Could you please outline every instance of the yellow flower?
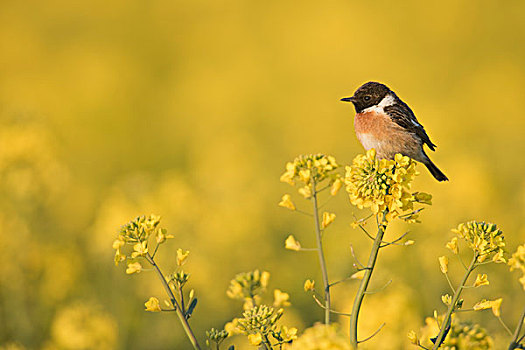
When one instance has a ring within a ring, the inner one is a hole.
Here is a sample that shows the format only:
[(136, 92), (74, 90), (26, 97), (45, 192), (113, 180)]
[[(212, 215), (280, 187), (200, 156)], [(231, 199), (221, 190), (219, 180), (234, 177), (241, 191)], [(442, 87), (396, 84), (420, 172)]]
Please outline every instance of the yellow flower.
[(298, 191), (303, 197), (307, 199), (311, 197), (311, 188), (309, 186), (305, 186), (301, 188)]
[(237, 328), (238, 320), (237, 318), (234, 318), (232, 321), (225, 324), (224, 329), (225, 330), (227, 331), (229, 336), (235, 335), (237, 334), (241, 334), (241, 331)]
[(220, 345), (229, 335), (229, 333), (225, 330), (220, 330), (220, 331), (214, 328), (212, 328), (208, 331), (206, 331), (206, 338), (207, 336), (206, 342), (207, 346), (211, 349), (211, 342), (215, 343), (217, 349), (218, 349)]
[(251, 309), (257, 305), (257, 303), (255, 300), (255, 298), (259, 296), (257, 296), (252, 298), (245, 298), (243, 305), (243, 310), (247, 310)]
[(442, 273), (446, 274), (448, 271), (448, 258), (446, 256), (442, 256), (438, 258), (439, 260), (440, 268)]
[(123, 241), (120, 237), (114, 241), (112, 246), (114, 250), (115, 249), (117, 250), (119, 249), (125, 244), (124, 239)]
[(478, 274), (476, 278), (476, 280), (474, 284), (474, 288), (475, 287), (486, 285), (490, 285), (489, 284), (488, 278), (486, 274)]
[(154, 215), (153, 214), (149, 216), (140, 216), (131, 221), (125, 225), (121, 226), (120, 235), (126, 242), (141, 242), (147, 240), (150, 235), (154, 232), (160, 222), (160, 216)]
[(334, 213), (323, 212), (322, 219), (322, 227), (323, 229), (330, 225), (335, 219), (336, 218), (336, 214)]
[(452, 297), (448, 294), (445, 294), (444, 296), (443, 294), (441, 298), (443, 303), (448, 306), (449, 305), (450, 305), (452, 301)]
[(290, 306), (291, 304), (289, 300), (289, 294), (281, 291), (282, 290), (276, 289), (274, 291), (274, 301), (273, 306), (277, 308), (279, 307), (283, 307)]
[(262, 340), (262, 335), (259, 333), (255, 333), (257, 334), (249, 334), (248, 337), (249, 340), (252, 345), (257, 346), (261, 344)]
[(407, 335), (412, 345), (413, 344), (417, 345), (419, 344), (419, 340), (416, 333), (413, 331), (409, 331), (408, 335)]
[(315, 155), (302, 155), (294, 159), (294, 161), (286, 163), (286, 170), (281, 176), (280, 180), (294, 186), (297, 179), (304, 186), (299, 189), (299, 192), (306, 198), (310, 198), (312, 194), (311, 191), (312, 182), (319, 183), (325, 180), (329, 180), (329, 185), (333, 185), (332, 189), (336, 192), (338, 184), (333, 184), (337, 181), (338, 175), (334, 171), (339, 167), (334, 157), (328, 156), (321, 154), (317, 154)]
[(350, 278), (353, 279), (355, 279), (362, 280), (366, 271), (367, 270), (361, 270), (357, 272), (353, 274), (352, 274)]
[(314, 291), (315, 289), (315, 281), (307, 279), (304, 284), (304, 288), (305, 292), (310, 291)]
[[(444, 341), (440, 349), (447, 350), (462, 350), (466, 349), (487, 350), (495, 349), (494, 342), (492, 338), (487, 333), (485, 329), (481, 328), (478, 324), (474, 324), (471, 322), (461, 322), (456, 313), (451, 321), (451, 326), (447, 336)], [(426, 348), (430, 349), (433, 345), (429, 338), (434, 337), (439, 331), (439, 326), (443, 321), (443, 316), (440, 316), (436, 318), (427, 317), (425, 321), (426, 325), (421, 331), (420, 344)]]
[(147, 241), (142, 241), (144, 242), (136, 243), (133, 247), (134, 251), (132, 252), (131, 257), (134, 258), (148, 254)]
[(457, 237), (453, 237), (451, 241), (446, 244), (446, 247), (451, 250), (454, 254), (458, 254), (459, 253), (458, 246), (458, 239)]
[(142, 267), (140, 263), (138, 262), (134, 262), (136, 263), (130, 263), (127, 265), (126, 274), (129, 274), (138, 273), (142, 271)]
[(502, 301), (502, 298), (500, 298), (493, 301), (491, 301), (491, 306), (493, 314), (497, 317), (500, 317), (500, 309)]
[(261, 287), (264, 288), (266, 288), (267, 287), (270, 276), (270, 273), (266, 271), (263, 271), (260, 276), (260, 279), (259, 279)]
[(300, 242), (295, 239), (293, 235), (289, 235), (286, 240), (285, 243), (285, 248), (290, 250), (299, 251), (301, 248), (301, 246)]
[(281, 334), (281, 338), (282, 337), (284, 342), (290, 342), (296, 339), (297, 339), (297, 332), (298, 332), (297, 328), (293, 327), (289, 328), (285, 326), (281, 326), (280, 330)]
[(284, 196), (283, 194), (281, 201), (278, 205), (282, 207), (287, 208), (291, 210), (296, 210), (296, 208), (294, 204), (291, 200), (291, 196), (289, 194), (285, 194)]
[(299, 177), (302, 182), (306, 184), (309, 184), (310, 180), (311, 173), (310, 169), (302, 169), (300, 170), (299, 171)]
[(183, 251), (181, 248), (177, 249), (177, 264), (178, 266), (182, 266), (186, 261), (189, 254), (189, 251)]
[(157, 231), (156, 236), (156, 241), (159, 245), (160, 244), (164, 242), (168, 239), (174, 238), (175, 237), (171, 234), (167, 234), (167, 231), (168, 230), (159, 228)]
[(377, 159), (375, 150), (371, 149), (364, 155), (359, 155), (354, 158), (352, 166), (346, 167), (345, 184), (351, 203), (355, 205), (359, 208), (369, 208), (376, 214), (380, 212), (389, 211), (388, 220), (398, 216), (406, 210), (413, 209), (414, 197), (409, 191), (412, 180), (416, 177), (415, 162), (407, 157), (397, 154), (393, 160), (381, 159)]
[(261, 273), (258, 269), (250, 272), (245, 272), (237, 274), (234, 279), (230, 281), (230, 285), (227, 291), (228, 298), (236, 299), (252, 299), (257, 297), (265, 291), (269, 281), (270, 275), (266, 270)]
[(145, 307), (146, 307), (145, 311), (154, 312), (160, 312), (161, 310), (160, 306), (159, 301), (158, 299), (154, 297), (150, 297), (148, 301), (145, 303)]
[(126, 255), (122, 254), (120, 250), (121, 249), (117, 249), (115, 254), (114, 261), (116, 266), (118, 266), (118, 263), (125, 260), (126, 259)]
[(503, 255), (503, 249), (505, 245), (503, 234), (501, 230), (499, 230), (495, 224), (482, 222), (471, 221), (469, 222), (460, 224), (457, 229), (451, 230), (461, 238), (465, 240), (469, 246), (478, 256), (478, 262), (482, 262), (486, 259), (493, 259), (494, 262), (505, 262)]
[(523, 275), (519, 280), (519, 281), (522, 285), (522, 286), (525, 291), (525, 245), (520, 245), (517, 249), (515, 253), (513, 253), (511, 258), (509, 259), (508, 264), (510, 266), (510, 270), (519, 270), (521, 271)]
[(274, 332), (278, 330), (277, 323), (282, 316), (284, 311), (281, 307), (276, 312), (274, 308), (266, 305), (260, 305), (244, 311), (242, 317), (238, 319), (237, 328), (244, 334), (253, 334), (262, 332), (264, 336), (270, 332)]
[(348, 341), (345, 336), (341, 333), (337, 324), (326, 325), (318, 323), (311, 327), (305, 330), (302, 335), (293, 342), (290, 350), (350, 350), (350, 346)]
[(288, 162), (286, 165), (286, 169), (285, 173), (282, 174), (280, 178), (280, 181), (283, 182), (290, 184), (292, 186), (296, 185), (295, 184), (294, 180), (295, 174), (295, 167), (294, 163)]
[(335, 196), (339, 191), (342, 186), (343, 182), (342, 182), (341, 178), (337, 178), (333, 183), (330, 190), (330, 194), (333, 196)]
[(477, 311), (488, 309), (492, 307), (492, 302), (484, 299), (474, 305), (473, 308), (476, 312)]

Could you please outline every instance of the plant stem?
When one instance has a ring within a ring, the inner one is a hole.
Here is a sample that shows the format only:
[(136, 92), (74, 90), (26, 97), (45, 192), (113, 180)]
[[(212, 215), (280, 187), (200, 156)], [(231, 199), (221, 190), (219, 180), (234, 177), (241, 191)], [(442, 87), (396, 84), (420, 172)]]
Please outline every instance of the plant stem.
[(522, 313), (519, 321), (514, 333), (513, 338), (508, 348), (508, 350), (518, 349), (518, 348), (520, 341), (519, 336), (521, 332), (524, 320), (525, 320), (525, 308)]
[(194, 350), (199, 350), (201, 349), (195, 336), (185, 316), (184, 312), (179, 305), (169, 285), (159, 267), (155, 262), (151, 255), (147, 252), (146, 258), (148, 261), (154, 268), (173, 305), (185, 332), (193, 346)]
[(363, 278), (361, 282), (355, 298), (351, 314), (350, 323), (350, 342), (353, 349), (357, 349), (359, 342), (357, 336), (357, 329), (359, 312), (371, 278), (372, 273), (376, 263), (378, 253), (381, 246), (383, 236), (386, 230), (386, 219), (387, 209), (383, 213), (382, 220), (378, 224), (378, 231), (373, 244)]
[(323, 249), (322, 244), (322, 240), (318, 208), (318, 201), (316, 187), (316, 181), (314, 176), (312, 179), (312, 192), (313, 212), (317, 244), (317, 248), (320, 266), (322, 274), (324, 288), (325, 310), (325, 324), (330, 324), (330, 312), (331, 306), (330, 291), (330, 287), (327, 270)]
[(462, 291), (464, 288), (469, 276), (476, 267), (476, 263), (479, 256), (478, 253), (475, 253), (472, 260), (463, 277), (463, 278), (455, 292), (444, 319), (440, 329), (440, 331), (432, 348), (432, 350), (437, 350), (441, 345), (445, 339), (448, 327), (450, 326), (451, 318)]

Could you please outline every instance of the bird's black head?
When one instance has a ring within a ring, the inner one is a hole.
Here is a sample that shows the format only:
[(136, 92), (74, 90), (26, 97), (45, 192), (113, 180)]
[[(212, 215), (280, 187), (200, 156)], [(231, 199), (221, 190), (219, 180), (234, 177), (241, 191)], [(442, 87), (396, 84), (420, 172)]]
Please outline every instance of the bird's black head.
[(367, 82), (357, 89), (352, 97), (342, 98), (341, 101), (352, 102), (354, 105), (357, 113), (359, 113), (365, 109), (376, 105), (380, 103), (386, 95), (392, 91), (388, 87), (383, 84), (375, 82)]

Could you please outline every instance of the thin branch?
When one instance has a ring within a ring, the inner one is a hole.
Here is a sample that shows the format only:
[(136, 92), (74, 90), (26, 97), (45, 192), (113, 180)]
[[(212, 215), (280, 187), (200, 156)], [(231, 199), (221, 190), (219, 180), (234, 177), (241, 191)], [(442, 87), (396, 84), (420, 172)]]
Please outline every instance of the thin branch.
[(173, 305), (185, 332), (187, 335), (195, 350), (200, 350), (200, 346), (187, 320), (176, 299), (174, 294), (159, 267), (149, 253), (146, 253), (145, 259), (152, 265), (156, 272), (161, 282)]
[(519, 337), (520, 334), (522, 329), (525, 317), (525, 307), (524, 309), (514, 332), (513, 339), (510, 344), (508, 349), (511, 350), (519, 348), (521, 342), (525, 336)]
[(513, 333), (512, 332), (504, 322), (501, 318), (501, 316), (497, 316), (497, 318), (504, 328), (508, 333), (511, 336), (513, 336)]
[(330, 283), (330, 287), (334, 286), (340, 283), (342, 283), (352, 278), (350, 277), (352, 276), (347, 276), (349, 277), (346, 277), (340, 280)]
[(454, 288), (448, 275), (448, 273), (444, 273), (448, 283), (453, 293), (455, 294), (456, 292), (455, 288)]
[(463, 277), (463, 278), (455, 292), (451, 302), (448, 308), (438, 335), (437, 336), (433, 346), (431, 350), (437, 350), (441, 345), (445, 339), (448, 330), (451, 323), (451, 317), (454, 311), (463, 289), (470, 275), (476, 267), (476, 263), (479, 256), (478, 253), (475, 253), (472, 260)]
[(366, 338), (362, 340), (358, 341), (358, 343), (362, 343), (367, 341), (369, 340), (379, 333), (381, 330), (386, 324), (387, 323), (383, 323), (373, 334)]
[(356, 349), (358, 345), (357, 329), (358, 323), (358, 318), (359, 314), (372, 273), (376, 263), (380, 245), (386, 230), (386, 221), (387, 209), (382, 214), (381, 224), (379, 221), (378, 215), (376, 215), (377, 227), (377, 233), (369, 257), (366, 270), (355, 297), (350, 322), (350, 343), (352, 348)]
[(463, 267), (464, 267), (465, 270), (469, 270), (468, 269), (466, 265), (463, 261), (460, 255), (459, 244), (457, 248), (458, 251), (456, 255), (457, 255), (458, 259)]
[(159, 243), (156, 243), (156, 246), (154, 251), (151, 257), (153, 259), (154, 259), (160, 245)]
[(356, 255), (352, 244), (350, 244), (351, 253), (354, 259), (357, 264), (357, 265), (359, 268), (363, 268), (364, 266), (359, 260)]
[(369, 295), (370, 294), (375, 294), (380, 292), (387, 288), (392, 282), (392, 280), (389, 280), (384, 286), (377, 290), (373, 291), (365, 291), (365, 294)]
[(325, 324), (330, 324), (330, 310), (331, 306), (330, 289), (328, 274), (323, 250), (322, 241), (321, 228), (318, 209), (318, 201), (316, 188), (315, 173), (312, 179), (312, 194), (313, 214), (315, 229), (318, 252), (319, 263), (321, 269), (324, 288), (324, 297), (326, 309), (325, 312)]
[(324, 203), (319, 206), (319, 210), (320, 209), (324, 207), (329, 203), (331, 202), (333, 198), (335, 198), (334, 196), (330, 196)]
[(369, 233), (368, 232), (363, 226), (359, 225), (359, 227), (370, 239), (374, 241), (375, 239), (375, 237), (374, 237)]
[(295, 211), (301, 214), (305, 215), (309, 217), (313, 217), (313, 214), (308, 213), (308, 212), (297, 209), (295, 209)]
[(398, 242), (404, 238), (410, 231), (408, 231), (393, 241), (389, 242), (382, 241), (382, 245), (379, 247), (382, 248), (391, 245), (405, 245), (396, 243)]
[(423, 207), (418, 209), (417, 209), (409, 213), (397, 216), (400, 218), (404, 218), (409, 217), (415, 214), (417, 214), (422, 211), (426, 209)]
[(324, 309), (329, 311), (330, 313), (337, 314), (344, 316), (346, 316), (350, 317), (352, 315), (348, 313), (345, 313), (330, 309), (328, 309), (319, 301), (315, 295), (312, 295), (313, 298), (320, 307)]
[(298, 251), (318, 251), (318, 248), (306, 248), (301, 247)]

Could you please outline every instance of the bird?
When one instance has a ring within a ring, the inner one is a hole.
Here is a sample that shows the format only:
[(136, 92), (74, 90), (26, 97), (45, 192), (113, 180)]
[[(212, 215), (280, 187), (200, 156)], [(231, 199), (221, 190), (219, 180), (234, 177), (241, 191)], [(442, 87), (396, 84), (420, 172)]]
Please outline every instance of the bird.
[(364, 84), (357, 89), (351, 97), (341, 98), (342, 102), (350, 102), (354, 105), (356, 112), (354, 120), (354, 126), (357, 137), (366, 150), (375, 149), (378, 159), (394, 159), (395, 154), (399, 153), (409, 157), (425, 165), (437, 181), (448, 181), (447, 176), (430, 160), (423, 147), (426, 144), (430, 150), (435, 151), (436, 145), (432, 143), (424, 128), (419, 122), (410, 107), (397, 96), (395, 92), (382, 83), (370, 81)]

